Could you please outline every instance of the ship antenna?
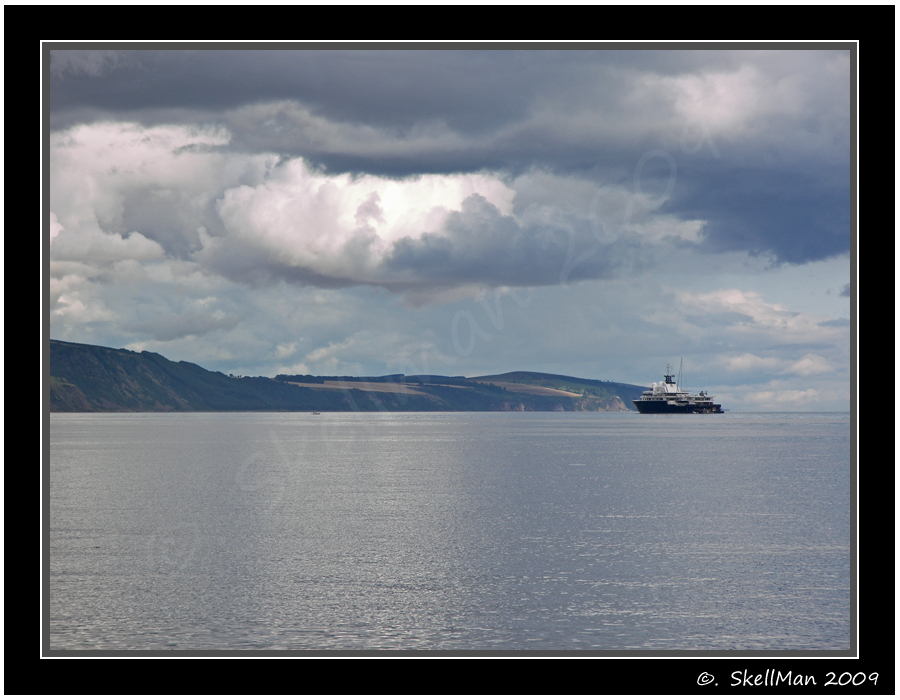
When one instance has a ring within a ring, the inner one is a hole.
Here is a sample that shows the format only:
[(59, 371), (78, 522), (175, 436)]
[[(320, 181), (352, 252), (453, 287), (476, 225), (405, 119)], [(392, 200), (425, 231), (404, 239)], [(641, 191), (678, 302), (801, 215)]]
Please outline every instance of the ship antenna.
[(683, 359), (684, 358), (681, 358), (680, 365), (678, 382), (678, 386), (679, 390), (684, 390), (682, 384)]

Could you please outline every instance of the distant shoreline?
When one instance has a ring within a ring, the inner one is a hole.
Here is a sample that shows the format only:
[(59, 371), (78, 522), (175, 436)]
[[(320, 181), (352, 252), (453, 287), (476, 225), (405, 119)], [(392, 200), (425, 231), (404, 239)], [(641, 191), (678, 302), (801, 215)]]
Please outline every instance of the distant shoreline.
[(647, 387), (613, 382), (534, 372), (515, 372), (477, 377), (396, 374), (374, 377), (279, 375), (274, 378), (231, 376), (207, 370), (193, 363), (171, 361), (159, 354), (50, 340), (49, 404), (51, 412), (176, 412), (261, 411), (297, 412), (384, 411), (489, 411), (590, 412), (632, 411), (631, 401)]

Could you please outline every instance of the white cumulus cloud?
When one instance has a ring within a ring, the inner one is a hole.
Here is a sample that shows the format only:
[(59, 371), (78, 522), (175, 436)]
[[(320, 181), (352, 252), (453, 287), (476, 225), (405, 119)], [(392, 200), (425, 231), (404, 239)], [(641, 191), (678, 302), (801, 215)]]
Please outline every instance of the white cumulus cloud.
[(813, 354), (806, 354), (803, 358), (789, 365), (786, 369), (786, 373), (802, 376), (808, 376), (824, 374), (834, 372), (832, 365), (824, 358), (819, 355)]

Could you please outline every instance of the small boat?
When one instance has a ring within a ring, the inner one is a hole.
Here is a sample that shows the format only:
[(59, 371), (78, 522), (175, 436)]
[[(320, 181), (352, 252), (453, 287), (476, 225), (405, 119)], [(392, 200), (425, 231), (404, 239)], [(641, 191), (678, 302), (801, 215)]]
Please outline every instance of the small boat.
[(320, 412), (316, 411), (314, 411), (310, 414), (313, 415), (320, 415)]
[(651, 390), (643, 392), (640, 398), (632, 401), (640, 413), (724, 413), (720, 405), (712, 402), (714, 397), (702, 391), (698, 394), (691, 394), (678, 387), (681, 381), (681, 368), (679, 372), (679, 381), (675, 383), (670, 366), (667, 364), (664, 382), (653, 382)]

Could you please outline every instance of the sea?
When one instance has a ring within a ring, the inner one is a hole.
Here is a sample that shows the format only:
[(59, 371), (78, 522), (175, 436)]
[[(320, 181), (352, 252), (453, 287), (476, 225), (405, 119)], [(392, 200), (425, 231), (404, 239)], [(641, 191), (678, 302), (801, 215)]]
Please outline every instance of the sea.
[(310, 651), (628, 652), (762, 650), (847, 650), (851, 647), (853, 478), (850, 413), (740, 413), (670, 416), (623, 413), (194, 413), (50, 414), (48, 464), (44, 464), (42, 615), (45, 649), (177, 652), (306, 650)]

